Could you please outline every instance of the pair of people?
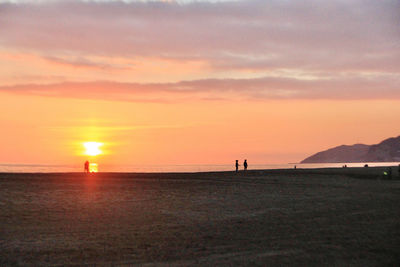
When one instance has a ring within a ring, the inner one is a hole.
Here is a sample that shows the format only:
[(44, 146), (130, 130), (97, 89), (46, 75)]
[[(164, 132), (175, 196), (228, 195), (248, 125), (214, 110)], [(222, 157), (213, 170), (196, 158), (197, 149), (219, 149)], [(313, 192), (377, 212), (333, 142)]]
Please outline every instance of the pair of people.
[[(246, 171), (248, 166), (247, 159), (245, 159), (243, 164), (244, 168), (245, 172)], [(236, 170), (236, 172), (238, 172), (239, 166), (240, 166), (238, 162), (238, 161), (237, 159), (235, 164)]]

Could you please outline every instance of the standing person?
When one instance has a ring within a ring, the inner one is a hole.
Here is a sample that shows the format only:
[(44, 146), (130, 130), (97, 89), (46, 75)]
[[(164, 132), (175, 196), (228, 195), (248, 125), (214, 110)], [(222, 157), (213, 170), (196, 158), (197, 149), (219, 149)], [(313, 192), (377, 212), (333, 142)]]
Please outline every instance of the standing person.
[(237, 159), (235, 164), (236, 170), (236, 174), (238, 172), (239, 164)]
[(89, 173), (89, 161), (86, 161), (84, 164), (84, 172)]
[(248, 166), (247, 161), (247, 159), (244, 160), (244, 166), (243, 164), (244, 167), (245, 172), (246, 171)]

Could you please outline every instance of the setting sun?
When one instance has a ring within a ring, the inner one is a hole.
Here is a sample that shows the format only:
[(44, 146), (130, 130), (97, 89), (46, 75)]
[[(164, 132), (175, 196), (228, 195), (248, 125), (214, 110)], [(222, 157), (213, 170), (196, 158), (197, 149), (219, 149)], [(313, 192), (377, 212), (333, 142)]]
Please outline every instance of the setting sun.
[(92, 156), (96, 156), (103, 153), (102, 152), (100, 149), (100, 148), (103, 144), (104, 143), (96, 142), (84, 142), (83, 145), (85, 148), (85, 155)]

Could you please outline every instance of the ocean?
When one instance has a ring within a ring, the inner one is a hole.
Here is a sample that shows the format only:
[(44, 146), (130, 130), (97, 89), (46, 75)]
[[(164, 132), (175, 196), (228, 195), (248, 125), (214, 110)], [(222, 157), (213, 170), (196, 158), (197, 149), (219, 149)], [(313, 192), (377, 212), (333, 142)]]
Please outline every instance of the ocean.
[[(98, 165), (99, 172), (143, 172), (147, 173), (170, 172), (204, 172), (227, 171), (233, 171), (235, 168), (234, 164), (216, 164), (180, 165), (126, 165), (120, 166), (112, 165)], [(0, 172), (5, 173), (54, 173), (77, 172), (83, 172), (83, 166), (73, 165), (55, 165), (33, 164), (0, 164)], [(294, 163), (284, 164), (252, 164), (250, 162), (248, 170), (265, 169), (291, 169), (295, 167), (300, 168), (340, 168), (345, 164), (349, 167), (362, 167), (366, 164), (372, 167), (377, 166), (399, 166), (400, 162), (374, 162), (372, 163), (368, 162), (360, 163), (331, 163), (309, 164), (298, 164)], [(240, 166), (241, 170), (244, 167)]]

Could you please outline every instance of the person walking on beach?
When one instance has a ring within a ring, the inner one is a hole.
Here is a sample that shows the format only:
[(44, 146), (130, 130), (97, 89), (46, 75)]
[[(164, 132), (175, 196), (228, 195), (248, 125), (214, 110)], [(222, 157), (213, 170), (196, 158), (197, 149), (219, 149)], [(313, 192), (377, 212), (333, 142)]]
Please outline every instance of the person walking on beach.
[(237, 159), (235, 164), (236, 170), (236, 174), (238, 172), (239, 164)]
[(248, 166), (247, 161), (247, 159), (244, 160), (244, 166), (243, 164), (244, 167), (245, 172), (246, 171)]
[(84, 172), (89, 173), (89, 161), (86, 161), (84, 164)]

